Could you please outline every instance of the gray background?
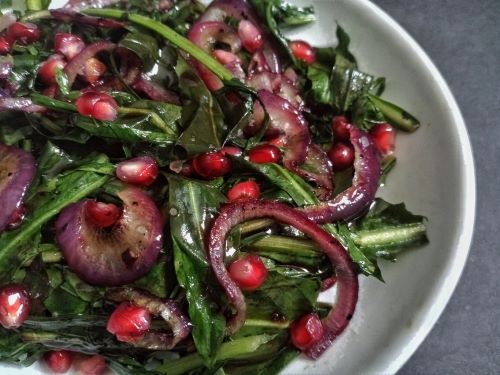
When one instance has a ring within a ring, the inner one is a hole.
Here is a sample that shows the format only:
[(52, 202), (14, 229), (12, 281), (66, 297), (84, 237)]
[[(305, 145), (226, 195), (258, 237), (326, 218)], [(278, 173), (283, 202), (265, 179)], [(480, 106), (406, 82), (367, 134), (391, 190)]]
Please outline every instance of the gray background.
[(477, 207), (475, 231), (469, 259), (459, 284), (451, 300), (437, 324), (419, 349), (403, 368), (398, 375), (422, 374), (500, 374), (500, 227), (498, 218), (500, 183), (499, 165), (500, 159), (500, 0), (372, 0), (400, 23), (421, 45), (433, 60), (451, 87), (464, 116), (472, 143), (477, 176)]

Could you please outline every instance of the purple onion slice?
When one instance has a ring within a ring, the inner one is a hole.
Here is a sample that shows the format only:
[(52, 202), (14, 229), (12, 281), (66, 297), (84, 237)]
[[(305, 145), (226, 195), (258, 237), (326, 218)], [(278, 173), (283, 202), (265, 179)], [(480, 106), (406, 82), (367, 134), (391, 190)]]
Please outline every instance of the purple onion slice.
[(269, 218), (294, 227), (312, 239), (331, 261), (337, 277), (337, 292), (335, 305), (322, 321), (325, 331), (322, 337), (304, 353), (313, 358), (317, 358), (326, 350), (337, 336), (343, 332), (353, 315), (358, 297), (358, 279), (356, 269), (348, 254), (338, 241), (316, 224), (308, 219), (304, 214), (297, 210), (278, 202), (253, 200), (242, 203), (237, 202), (226, 205), (222, 208), (209, 233), (208, 240), (208, 255), (211, 268), (217, 280), (223, 289), (230, 303), (235, 310), (235, 314), (228, 320), (227, 327), (229, 333), (234, 333), (245, 323), (246, 305), (244, 296), (241, 290), (230, 277), (224, 263), (224, 256), (226, 248), (226, 240), (232, 228), (245, 221), (260, 218)]
[(0, 232), (2, 232), (8, 225), (14, 212), (21, 207), (23, 199), (36, 173), (36, 167), (34, 158), (30, 153), (15, 147), (0, 144)]
[(266, 90), (259, 90), (258, 96), (270, 117), (270, 122), (268, 131), (272, 133), (279, 133), (285, 136), (285, 150), (283, 156), (283, 165), (292, 172), (296, 172), (298, 167), (303, 164), (306, 159), (308, 147), (310, 143), (310, 136), (307, 122), (299, 110), (295, 107), (287, 100)]
[(64, 73), (66, 74), (68, 81), (68, 87), (72, 86), (77, 76), (82, 70), (86, 62), (97, 54), (103, 51), (110, 51), (115, 48), (115, 44), (110, 42), (104, 41), (99, 41), (86, 47), (67, 64), (64, 69)]
[(171, 329), (171, 333), (151, 331), (136, 338), (131, 337), (127, 342), (133, 346), (155, 350), (169, 350), (173, 348), (190, 334), (191, 329), (189, 320), (176, 303), (172, 300), (161, 299), (148, 293), (132, 288), (124, 287), (109, 290), (105, 296), (117, 302), (130, 301), (135, 305), (147, 309), (153, 316), (161, 316)]
[(68, 23), (78, 23), (90, 25), (99, 27), (108, 28), (124, 28), (124, 23), (114, 20), (108, 18), (104, 18), (89, 16), (77, 12), (73, 10), (67, 9), (51, 9), (50, 12), (51, 17), (56, 20)]
[(155, 263), (163, 242), (163, 237), (160, 212), (151, 198), (138, 188), (130, 187), (117, 194), (123, 202), (123, 208), (121, 217), (111, 228), (100, 229), (93, 225), (86, 217), (86, 207), (90, 200), (84, 200), (66, 207), (59, 216), (56, 222), (56, 239), (70, 268), (81, 278), (91, 284), (103, 286), (117, 286), (132, 282), (147, 273)]
[(355, 171), (351, 187), (339, 194), (333, 199), (329, 201), (323, 202), (317, 205), (304, 207), (302, 210), (310, 220), (321, 224), (354, 218), (364, 211), (373, 201), (379, 185), (380, 173), (380, 163), (378, 158), (376, 149), (370, 137), (364, 132), (358, 128), (351, 125), (349, 129), (350, 139), (355, 151), (355, 156), (354, 167)]
[(35, 104), (34, 104), (30, 98), (20, 97), (0, 97), (0, 112), (5, 111), (19, 111), (29, 113), (36, 113), (43, 112), (47, 109), (45, 107)]
[(137, 91), (147, 96), (151, 99), (155, 101), (174, 104), (179, 106), (181, 104), (179, 96), (175, 93), (171, 91), (166, 89), (160, 85), (154, 82), (150, 79), (144, 74), (140, 74), (136, 80), (132, 84), (132, 88)]
[(214, 0), (207, 8), (200, 18), (200, 22), (215, 21), (224, 22), (228, 17), (239, 21), (242, 20), (247, 20), (253, 23), (253, 24), (261, 34), (263, 37), (264, 43), (261, 50), (269, 68), (274, 73), (280, 73), (282, 69), (282, 64), (275, 47), (272, 42), (272, 36), (264, 30), (261, 26), (263, 22), (258, 16), (246, 0)]

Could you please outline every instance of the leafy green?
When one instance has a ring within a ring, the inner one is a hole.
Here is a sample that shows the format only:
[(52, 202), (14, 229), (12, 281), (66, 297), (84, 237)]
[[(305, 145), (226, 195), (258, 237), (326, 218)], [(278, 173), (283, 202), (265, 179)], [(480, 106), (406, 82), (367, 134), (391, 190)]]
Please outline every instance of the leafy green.
[(70, 91), (69, 81), (67, 76), (62, 69), (58, 68), (57, 67), (55, 74), (56, 82), (58, 86), (61, 93), (65, 96), (69, 95)]
[(27, 10), (32, 11), (37, 11), (47, 9), (49, 8), (51, 1), (52, 0), (26, 0), (26, 6)]
[(180, 285), (186, 290), (186, 296), (189, 306), (189, 315), (193, 325), (192, 335), (198, 352), (208, 365), (212, 365), (224, 337), (225, 319), (216, 303), (214, 286), (218, 284), (213, 281), (208, 265), (205, 248), (205, 233), (219, 206), (226, 199), (218, 189), (206, 184), (171, 176), (169, 182), (170, 227), (174, 248), (174, 262), (176, 274)]
[(189, 155), (207, 151), (214, 148), (220, 148), (227, 133), (227, 128), (225, 124), (222, 110), (218, 103), (199, 77), (187, 64), (185, 60), (179, 59), (176, 68), (179, 77), (181, 92), (185, 99), (186, 99), (182, 110), (182, 117), (181, 122), (183, 131), (177, 141), (177, 145), (181, 146)]
[(280, 1), (277, 5), (277, 13), (276, 15), (277, 21), (280, 26), (299, 26), (311, 23), (316, 20), (314, 9), (312, 6), (302, 7), (298, 7), (286, 2)]
[(393, 125), (400, 129), (408, 132), (412, 132), (416, 130), (420, 125), (419, 120), (409, 113), (403, 109), (394, 104), (384, 100), (374, 95), (369, 95), (369, 98), (373, 103), (380, 111), (387, 120), (389, 122)]
[(372, 206), (369, 212), (359, 220), (354, 223), (350, 229), (353, 233), (353, 238), (357, 245), (370, 257), (381, 257), (392, 260), (401, 251), (408, 248), (425, 245), (429, 242), (426, 233), (425, 218), (419, 215), (415, 215), (408, 211), (403, 203), (395, 204), (391, 204), (379, 198), (378, 198)]
[(157, 40), (152, 36), (148, 34), (134, 30), (126, 34), (119, 42), (119, 46), (127, 49), (134, 53), (141, 60), (145, 70), (147, 71), (151, 69), (155, 64), (159, 57), (159, 48)]
[(29, 366), (39, 359), (44, 350), (41, 345), (25, 342), (21, 339), (18, 333), (12, 330), (7, 330), (2, 327), (0, 330), (0, 361), (23, 366)]
[(112, 173), (114, 169), (105, 155), (98, 155), (91, 161), (73, 170), (64, 173), (48, 183), (46, 188), (47, 192), (42, 196), (32, 199), (35, 204), (27, 218), (20, 227), (12, 231), (2, 233), (0, 237), (0, 268), (2, 272), (0, 280), (5, 283), (10, 279), (17, 268), (22, 264), (31, 249), (26, 247), (40, 231), (41, 227), (60, 212), (62, 208), (83, 198), (90, 194), (107, 182), (108, 178), (108, 173)]

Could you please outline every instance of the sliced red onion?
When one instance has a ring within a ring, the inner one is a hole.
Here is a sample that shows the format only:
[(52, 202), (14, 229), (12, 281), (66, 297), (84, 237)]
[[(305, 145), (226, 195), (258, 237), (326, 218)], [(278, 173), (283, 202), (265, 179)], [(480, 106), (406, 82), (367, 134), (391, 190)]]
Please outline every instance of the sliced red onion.
[(92, 224), (86, 217), (86, 205), (92, 200), (84, 200), (66, 207), (59, 216), (55, 224), (57, 241), (70, 268), (84, 280), (91, 284), (103, 286), (116, 286), (132, 282), (145, 274), (154, 265), (163, 243), (163, 237), (160, 212), (153, 201), (140, 189), (131, 187), (118, 193), (123, 202), (123, 210), (120, 219), (109, 229), (101, 230)]
[(368, 135), (357, 127), (351, 125), (349, 129), (350, 139), (355, 151), (355, 156), (354, 167), (355, 171), (351, 187), (339, 194), (332, 200), (315, 205), (306, 207), (302, 209), (309, 219), (317, 223), (327, 223), (354, 218), (364, 211), (373, 201), (379, 185), (380, 171), (380, 163), (378, 159), (376, 149)]
[(78, 10), (86, 8), (99, 8), (108, 7), (119, 3), (125, 0), (69, 0), (64, 6), (64, 8), (74, 10)]
[(303, 101), (296, 86), (283, 74), (272, 73), (268, 71), (262, 70), (261, 72), (250, 74), (248, 75), (247, 84), (256, 90), (267, 90), (287, 100), (298, 109), (302, 111), (303, 105)]
[(263, 23), (247, 1), (243, 0), (214, 0), (207, 8), (200, 18), (200, 22), (213, 21), (225, 22), (226, 18), (232, 18), (239, 21), (244, 20), (250, 21), (256, 27), (257, 31), (262, 35), (264, 42), (261, 51), (271, 71), (275, 73), (280, 73), (282, 69), (282, 65), (275, 47), (272, 42), (272, 36), (259, 26)]
[(317, 186), (315, 190), (317, 195), (320, 200), (325, 200), (330, 199), (333, 191), (333, 172), (331, 163), (329, 158), (325, 151), (317, 144), (311, 144), (308, 148), (306, 159), (303, 165), (302, 165), (295, 170), (295, 173), (309, 181), (314, 182)]
[(131, 338), (126, 342), (135, 346), (155, 350), (169, 350), (173, 348), (190, 334), (190, 321), (173, 300), (160, 299), (143, 291), (128, 287), (120, 288), (110, 289), (105, 296), (117, 302), (130, 301), (135, 305), (146, 309), (153, 315), (162, 317), (171, 329), (172, 333), (157, 332), (151, 331), (137, 338)]
[(72, 22), (77, 23), (85, 24), (99, 27), (108, 28), (123, 28), (125, 27), (124, 23), (115, 20), (104, 18), (89, 16), (67, 9), (54, 9), (50, 11), (51, 17), (56, 20), (68, 23)]
[(325, 331), (321, 339), (306, 351), (306, 354), (312, 358), (317, 358), (326, 350), (337, 336), (345, 329), (353, 315), (358, 297), (358, 280), (356, 270), (348, 254), (338, 241), (299, 211), (278, 202), (253, 200), (253, 201), (231, 203), (222, 208), (209, 233), (208, 240), (208, 255), (211, 268), (217, 280), (223, 289), (230, 303), (235, 310), (235, 314), (228, 320), (227, 327), (229, 332), (234, 333), (244, 324), (246, 313), (246, 305), (244, 296), (241, 290), (230, 277), (224, 263), (224, 256), (226, 249), (226, 240), (232, 228), (245, 221), (261, 218), (270, 218), (285, 224), (292, 226), (312, 239), (331, 261), (337, 275), (337, 292), (335, 304), (328, 314), (322, 321)]
[(295, 172), (299, 166), (303, 164), (306, 159), (308, 147), (310, 143), (310, 138), (308, 125), (301, 112), (288, 101), (266, 90), (259, 90), (258, 96), (270, 117), (270, 123), (268, 129), (270, 133), (279, 132), (285, 136), (285, 149), (283, 155), (283, 165), (291, 171)]
[(34, 158), (31, 154), (21, 149), (14, 147), (0, 144), (0, 233), (9, 225), (13, 214), (22, 206), (23, 199), (36, 173), (36, 167)]
[(154, 101), (156, 101), (178, 105), (181, 104), (179, 96), (173, 92), (166, 89), (150, 80), (146, 75), (142, 74), (135, 80), (131, 87), (138, 92), (144, 94)]
[(5, 111), (19, 111), (29, 113), (43, 112), (47, 109), (42, 106), (34, 104), (30, 98), (18, 97), (0, 97), (0, 112)]
[(115, 44), (110, 42), (104, 41), (100, 41), (89, 45), (86, 47), (77, 55), (65, 66), (64, 71), (68, 79), (68, 87), (71, 87), (75, 80), (77, 76), (84, 68), (87, 61), (99, 53), (103, 51), (110, 51), (115, 48)]

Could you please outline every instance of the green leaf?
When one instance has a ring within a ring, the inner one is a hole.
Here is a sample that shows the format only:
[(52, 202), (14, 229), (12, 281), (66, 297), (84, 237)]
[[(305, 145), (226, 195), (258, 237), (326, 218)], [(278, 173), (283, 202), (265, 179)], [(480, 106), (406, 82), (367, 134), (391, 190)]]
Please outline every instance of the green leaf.
[(56, 79), (56, 83), (58, 84), (59, 89), (64, 96), (68, 96), (70, 92), (70, 90), (69, 81), (67, 76), (62, 69), (58, 68), (57, 67), (55, 74)]
[(315, 13), (313, 6), (299, 7), (293, 5), (285, 2), (279, 1), (277, 14), (278, 24), (281, 26), (299, 26), (311, 23), (316, 21)]
[(86, 302), (61, 288), (56, 288), (51, 291), (48, 297), (44, 300), (44, 305), (47, 309), (53, 316), (57, 316), (71, 314), (81, 314), (86, 311), (88, 306), (87, 302)]
[(179, 58), (176, 70), (179, 76), (181, 92), (184, 98), (184, 105), (182, 109), (182, 117), (181, 122), (183, 131), (177, 141), (177, 145), (181, 146), (189, 155), (208, 151), (212, 149), (222, 147), (223, 141), (227, 134), (227, 128), (224, 119), (223, 112), (218, 103), (194, 70), (189, 67), (184, 59)]
[(415, 215), (408, 211), (403, 203), (396, 204), (392, 204), (378, 198), (372, 206), (370, 210), (365, 216), (354, 223), (350, 229), (353, 234), (353, 238), (357, 245), (370, 257), (382, 257), (393, 260), (398, 253), (405, 249), (424, 245), (428, 243), (428, 239), (426, 233), (425, 218), (419, 215)]
[(26, 0), (26, 6), (27, 10), (32, 11), (38, 11), (48, 9), (50, 5), (51, 1), (52, 0)]
[(124, 47), (132, 52), (142, 61), (145, 71), (149, 70), (155, 65), (157, 60), (159, 57), (159, 48), (157, 40), (152, 36), (148, 34), (134, 30), (128, 33), (120, 40), (119, 45), (120, 47)]
[(394, 104), (384, 100), (377, 96), (373, 95), (369, 95), (370, 100), (376, 105), (385, 118), (393, 125), (402, 130), (408, 132), (412, 132), (419, 128), (420, 124), (419, 120), (405, 110)]
[(98, 155), (91, 161), (73, 170), (68, 171), (56, 178), (52, 187), (46, 190), (52, 193), (35, 197), (36, 204), (32, 209), (30, 214), (19, 228), (12, 231), (2, 233), (0, 237), (0, 268), (3, 272), (0, 276), (0, 281), (5, 282), (9, 281), (15, 271), (24, 261), (29, 252), (25, 247), (40, 231), (41, 227), (59, 213), (64, 207), (85, 197), (98, 189), (108, 181), (108, 173), (112, 173), (114, 169), (105, 155)]
[(15, 330), (7, 330), (3, 328), (0, 328), (0, 361), (12, 364), (24, 366), (29, 366), (39, 359), (44, 351), (43, 347), (40, 345), (23, 341)]
[(172, 287), (171, 283), (173, 282), (173, 277), (171, 267), (171, 261), (167, 262), (167, 256), (162, 256), (151, 269), (147, 274), (134, 282), (132, 286), (140, 288), (149, 292), (161, 298), (167, 298)]
[(322, 68), (315, 65), (310, 65), (307, 70), (307, 77), (311, 83), (311, 87), (310, 91), (312, 94), (312, 99), (318, 103), (327, 104), (333, 104), (333, 94), (332, 89), (330, 83), (330, 73)]
[(215, 354), (219, 349), (224, 337), (225, 319), (215, 297), (217, 292), (213, 289), (217, 284), (212, 278), (208, 265), (205, 248), (205, 234), (209, 224), (216, 214), (220, 204), (226, 199), (218, 189), (206, 184), (176, 177), (170, 175), (169, 179), (170, 229), (174, 247), (174, 260), (176, 274), (180, 285), (186, 290), (186, 296), (189, 306), (188, 312), (193, 326), (192, 334), (197, 350), (209, 366), (213, 364)]

